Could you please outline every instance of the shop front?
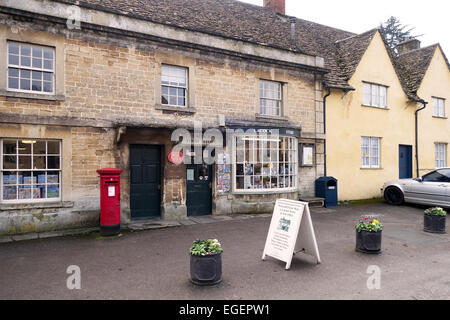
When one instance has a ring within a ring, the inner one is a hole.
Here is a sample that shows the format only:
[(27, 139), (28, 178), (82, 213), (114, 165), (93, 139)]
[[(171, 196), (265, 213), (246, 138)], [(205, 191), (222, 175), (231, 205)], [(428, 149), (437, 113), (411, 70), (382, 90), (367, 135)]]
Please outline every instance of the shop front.
[[(246, 213), (263, 213), (272, 211), (275, 201), (280, 198), (297, 200), (299, 196), (303, 162), (299, 163), (299, 150), (302, 145), (299, 129), (244, 128), (228, 128), (223, 130), (223, 145), (219, 148), (212, 147), (211, 139), (204, 137), (199, 145), (188, 145), (178, 141), (172, 141), (172, 129), (129, 129), (121, 141), (122, 166), (124, 170), (122, 183), (124, 204), (125, 220), (132, 220), (160, 218), (164, 220), (182, 220), (192, 216)], [(174, 155), (180, 154), (181, 162), (174, 161)], [(203, 131), (203, 137), (209, 136)], [(181, 143), (181, 150), (176, 146)]]
[(250, 213), (271, 212), (276, 198), (298, 199), (299, 169), (298, 155), (300, 131), (287, 129), (247, 128), (237, 128), (234, 132), (223, 154), (219, 154), (217, 166), (217, 180), (215, 201), (217, 214), (226, 213)]

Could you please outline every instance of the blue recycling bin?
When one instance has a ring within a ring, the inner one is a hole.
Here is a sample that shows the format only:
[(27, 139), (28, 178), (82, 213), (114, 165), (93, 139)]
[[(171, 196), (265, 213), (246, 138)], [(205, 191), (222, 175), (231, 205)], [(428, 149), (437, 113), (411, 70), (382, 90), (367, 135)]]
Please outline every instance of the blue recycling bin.
[(337, 179), (333, 177), (319, 177), (315, 182), (315, 191), (316, 197), (325, 198), (325, 207), (327, 208), (338, 207), (338, 190)]

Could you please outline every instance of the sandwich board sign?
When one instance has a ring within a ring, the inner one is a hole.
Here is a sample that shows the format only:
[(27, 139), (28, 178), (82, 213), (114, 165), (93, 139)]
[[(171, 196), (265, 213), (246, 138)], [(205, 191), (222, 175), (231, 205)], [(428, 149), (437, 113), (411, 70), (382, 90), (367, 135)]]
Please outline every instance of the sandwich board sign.
[(284, 199), (279, 199), (276, 202), (263, 254), (262, 260), (265, 260), (266, 256), (270, 256), (279, 260), (286, 262), (286, 270), (290, 269), (292, 258), (295, 253), (302, 252), (316, 257), (318, 265), (321, 263), (319, 252), (309, 209), (308, 203)]

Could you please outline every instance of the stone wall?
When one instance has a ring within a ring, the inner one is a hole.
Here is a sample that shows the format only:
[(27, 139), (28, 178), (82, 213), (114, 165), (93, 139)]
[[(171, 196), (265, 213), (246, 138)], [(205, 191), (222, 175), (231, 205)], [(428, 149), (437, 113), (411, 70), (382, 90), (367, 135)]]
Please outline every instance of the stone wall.
[[(45, 204), (35, 206), (19, 205), (14, 208), (3, 205), (0, 213), (2, 226), (0, 233), (42, 232), (51, 230), (98, 224), (99, 192), (97, 169), (108, 167), (122, 168), (122, 222), (130, 222), (129, 197), (128, 144), (133, 142), (164, 145), (164, 159), (173, 145), (170, 141), (170, 131), (179, 126), (192, 128), (194, 121), (202, 121), (205, 127), (218, 127), (218, 114), (224, 115), (225, 119), (266, 123), (271, 122), (281, 127), (287, 124), (302, 126), (302, 133), (319, 144), (321, 137), (320, 101), (317, 96), (317, 84), (320, 80), (307, 71), (230, 57), (225, 54), (210, 54), (197, 50), (168, 45), (147, 40), (84, 30), (80, 32), (66, 30), (51, 24), (14, 21), (3, 15), (0, 20), (0, 39), (32, 39), (32, 43), (56, 46), (56, 73), (57, 91), (62, 91), (62, 96), (45, 98), (8, 92), (0, 95), (0, 115), (5, 115), (0, 122), (0, 138), (51, 138), (62, 140), (63, 173), (61, 205), (50, 208)], [(165, 109), (160, 107), (161, 63), (188, 67), (189, 95), (189, 112)], [(164, 160), (163, 198), (162, 208), (163, 218), (182, 218), (186, 216), (185, 181), (185, 166), (175, 168)], [(256, 115), (259, 111), (259, 79), (284, 82), (284, 117), (279, 119), (260, 119)], [(259, 196), (224, 196), (214, 198), (213, 208), (215, 213), (269, 211), (278, 195)], [(300, 192), (311, 192), (311, 183), (318, 173), (316, 168), (300, 168)], [(121, 138), (118, 134), (119, 127), (132, 127)], [(298, 192), (282, 196), (296, 199)]]

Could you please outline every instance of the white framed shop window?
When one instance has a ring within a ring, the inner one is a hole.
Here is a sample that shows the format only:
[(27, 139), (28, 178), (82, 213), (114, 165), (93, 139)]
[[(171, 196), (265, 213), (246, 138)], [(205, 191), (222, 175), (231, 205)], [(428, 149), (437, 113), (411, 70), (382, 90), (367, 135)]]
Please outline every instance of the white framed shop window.
[(1, 138), (0, 143), (0, 202), (5, 203), (21, 203), (55, 201), (60, 201), (61, 197), (61, 167), (62, 163), (61, 152), (61, 140), (21, 139)]
[(233, 165), (232, 176), (233, 192), (254, 193), (263, 193), (291, 191), (296, 191), (298, 187), (298, 138), (287, 136), (275, 136), (245, 135), (236, 135), (233, 139)]

